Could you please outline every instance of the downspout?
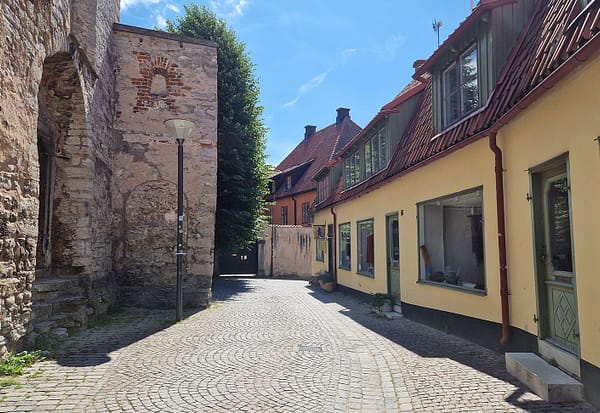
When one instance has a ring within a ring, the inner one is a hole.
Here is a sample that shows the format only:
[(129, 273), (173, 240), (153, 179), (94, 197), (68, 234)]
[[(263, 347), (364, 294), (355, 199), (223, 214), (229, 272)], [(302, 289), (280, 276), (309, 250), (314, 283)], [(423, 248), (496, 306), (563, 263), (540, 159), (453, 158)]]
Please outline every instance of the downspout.
[(275, 230), (275, 226), (271, 224), (271, 236), (270, 255), (271, 256), (270, 263), (270, 276), (272, 277), (274, 276), (273, 271), (274, 266), (273, 262), (274, 256), (274, 242)]
[(296, 208), (297, 210), (297, 204), (296, 197), (294, 194), (292, 197), (293, 203), (293, 208), (294, 210), (293, 214), (294, 218), (293, 225), (297, 225), (297, 213)]
[(336, 254), (337, 245), (335, 236), (337, 229), (337, 216), (335, 212), (333, 206), (332, 208), (331, 206), (330, 211), (333, 217), (333, 235), (332, 233), (333, 239), (332, 243), (333, 249), (332, 253), (333, 265), (333, 278), (336, 285), (337, 283), (337, 275)]
[(506, 252), (506, 234), (505, 217), (504, 194), (503, 170), (502, 151), (497, 145), (496, 138), (497, 132), (493, 130), (489, 136), (489, 147), (494, 154), (495, 162), (496, 198), (497, 208), (498, 245), (499, 255), (500, 287), (502, 322), (502, 336), (499, 342), (503, 345), (508, 344), (510, 337), (510, 327), (509, 310), (508, 287), (507, 263)]

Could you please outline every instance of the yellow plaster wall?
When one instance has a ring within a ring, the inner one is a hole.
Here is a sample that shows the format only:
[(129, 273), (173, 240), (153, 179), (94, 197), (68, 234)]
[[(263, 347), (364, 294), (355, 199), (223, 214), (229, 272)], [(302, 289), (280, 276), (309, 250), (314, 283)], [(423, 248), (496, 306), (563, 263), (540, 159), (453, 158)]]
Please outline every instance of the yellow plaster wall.
[[(401, 300), (411, 304), (456, 313), (482, 319), (500, 322), (497, 239), (495, 188), (492, 154), (488, 147), (487, 139), (483, 139), (399, 178), (378, 189), (335, 207), (338, 223), (351, 222), (351, 241), (352, 266), (350, 271), (338, 269), (338, 279), (341, 284), (362, 291), (370, 293), (387, 291), (385, 215), (394, 212), (399, 212)], [(417, 215), (417, 203), (483, 185), (484, 243), (485, 251), (487, 295), (483, 296), (429, 284), (417, 283), (419, 274), (419, 261)], [(374, 218), (375, 277), (371, 278), (356, 274), (357, 262), (357, 221)], [(320, 223), (319, 217), (332, 216), (328, 211), (326, 215), (320, 214), (315, 217), (315, 224)]]
[[(401, 298), (403, 302), (501, 323), (494, 168), (493, 156), (488, 146), (489, 139), (485, 138), (397, 179), (374, 191), (335, 207), (338, 224), (351, 221), (352, 253), (352, 271), (337, 269), (340, 284), (368, 293), (387, 291), (385, 252), (385, 215), (397, 211), (403, 213), (399, 217)], [(600, 85), (598, 75), (600, 71), (600, 57), (596, 57), (571, 74), (499, 131), (498, 140), (504, 156), (510, 315), (512, 325), (537, 336), (537, 324), (533, 321), (537, 299), (535, 285), (532, 217), (530, 204), (526, 199), (530, 183), (529, 169), (568, 152), (571, 184), (571, 195), (574, 254), (580, 335), (581, 358), (600, 367), (600, 314), (598, 306), (600, 295), (600, 143), (594, 140), (600, 135)], [(487, 294), (482, 296), (417, 282), (419, 268), (417, 203), (483, 185), (484, 238)], [(356, 274), (356, 221), (373, 217), (375, 225), (375, 275), (373, 279)], [(315, 224), (332, 223), (332, 216), (328, 210), (316, 214)], [(313, 256), (313, 269), (327, 269), (327, 257), (324, 263), (315, 262)]]
[(574, 259), (579, 318), (581, 357), (589, 362), (600, 367), (600, 318), (599, 314), (600, 282), (600, 158), (599, 143), (593, 140), (600, 135), (600, 88), (599, 84), (600, 56), (593, 61), (587, 63), (562, 81), (500, 131), (498, 140), (504, 152), (505, 184), (506, 189), (508, 262), (511, 311), (511, 324), (536, 335), (538, 331), (532, 317), (536, 312), (536, 298), (531, 213), (531, 206), (525, 196), (530, 191), (528, 169), (568, 152), (570, 173)]

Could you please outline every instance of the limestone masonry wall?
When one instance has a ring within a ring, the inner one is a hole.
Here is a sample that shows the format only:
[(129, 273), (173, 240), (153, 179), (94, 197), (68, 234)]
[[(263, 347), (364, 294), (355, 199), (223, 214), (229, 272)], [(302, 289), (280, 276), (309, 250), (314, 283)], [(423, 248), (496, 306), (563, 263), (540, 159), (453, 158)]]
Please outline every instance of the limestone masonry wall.
[(163, 121), (172, 118), (183, 118), (193, 121), (196, 125), (191, 138), (184, 143), (184, 249), (187, 254), (184, 259), (184, 303), (188, 305), (208, 305), (212, 278), (216, 195), (217, 142), (217, 123), (216, 76), (217, 70), (216, 49), (212, 43), (191, 40), (183, 41), (179, 37), (118, 25), (115, 29), (115, 41), (118, 52), (117, 85), (118, 90), (114, 178), (112, 189), (113, 200), (116, 268), (121, 286), (122, 302), (127, 305), (172, 306), (175, 295), (175, 266), (177, 186), (177, 144), (167, 133)]
[(188, 302), (205, 305), (210, 296), (216, 186), (216, 51), (212, 43), (188, 42), (171, 35), (120, 26), (112, 30), (119, 17), (119, 0), (4, 0), (0, 2), (0, 359), (8, 350), (21, 348), (28, 332), (66, 333), (65, 328), (85, 326), (88, 318), (105, 312), (122, 297), (127, 304), (168, 304), (167, 294), (174, 266), (176, 146), (164, 134), (163, 120), (177, 115), (196, 122), (195, 140), (186, 143), (186, 225), (189, 229), (186, 259)]

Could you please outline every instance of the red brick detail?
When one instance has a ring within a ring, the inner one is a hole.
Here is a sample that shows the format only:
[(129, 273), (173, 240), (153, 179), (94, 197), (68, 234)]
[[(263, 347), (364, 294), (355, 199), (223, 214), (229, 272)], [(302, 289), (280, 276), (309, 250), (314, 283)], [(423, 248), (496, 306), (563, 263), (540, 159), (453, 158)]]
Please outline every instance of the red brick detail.
[[(139, 77), (132, 77), (131, 82), (137, 90), (136, 102), (133, 109), (134, 113), (146, 111), (151, 108), (159, 110), (167, 109), (176, 114), (178, 109), (175, 105), (176, 97), (185, 96), (184, 90), (191, 90), (191, 88), (183, 85), (183, 76), (176, 63), (172, 63), (167, 57), (161, 56), (151, 56), (148, 52), (134, 51), (133, 54), (138, 61), (140, 70)], [(152, 93), (152, 87), (157, 75), (164, 77), (164, 81), (166, 90), (159, 93)]]

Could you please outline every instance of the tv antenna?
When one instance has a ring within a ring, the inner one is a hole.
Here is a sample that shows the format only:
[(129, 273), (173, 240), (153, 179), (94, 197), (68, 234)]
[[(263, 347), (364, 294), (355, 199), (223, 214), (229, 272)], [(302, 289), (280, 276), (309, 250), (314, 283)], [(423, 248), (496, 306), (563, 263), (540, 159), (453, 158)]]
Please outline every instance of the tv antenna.
[(432, 23), (432, 27), (435, 32), (437, 33), (437, 45), (439, 48), (440, 40), (440, 29), (443, 24), (443, 22), (441, 21), (437, 21), (435, 18)]

